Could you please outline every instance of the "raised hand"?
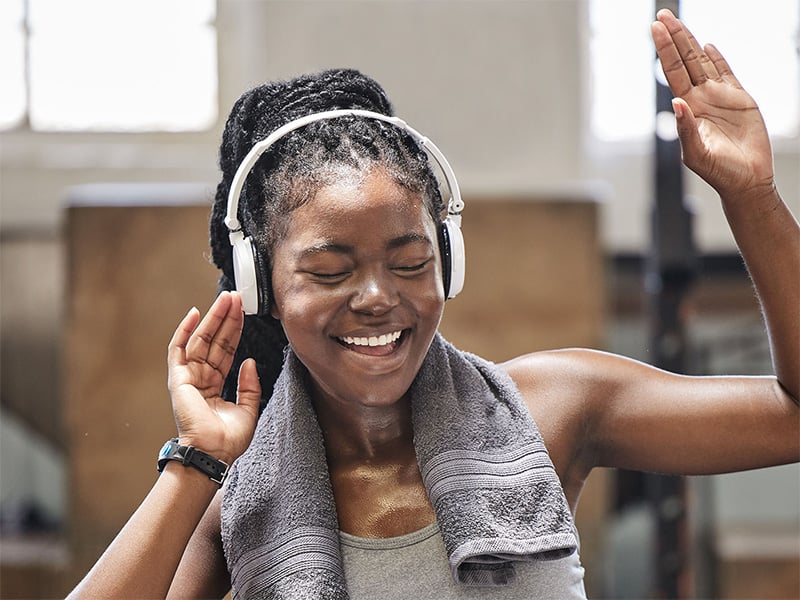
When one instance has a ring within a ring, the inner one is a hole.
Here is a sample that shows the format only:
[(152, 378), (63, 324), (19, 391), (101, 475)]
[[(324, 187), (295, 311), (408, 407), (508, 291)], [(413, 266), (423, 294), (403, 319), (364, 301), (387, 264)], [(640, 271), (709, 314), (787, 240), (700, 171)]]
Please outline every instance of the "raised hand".
[(168, 357), (169, 376), (168, 382), (178, 434), (182, 444), (193, 445), (214, 456), (229, 463), (246, 449), (252, 437), (257, 419), (261, 390), (254, 361), (250, 358), (243, 363), (239, 373), (237, 403), (226, 402), (221, 396), (222, 386), (231, 367), (235, 351), (240, 339), (243, 322), (241, 299), (237, 292), (222, 292), (202, 320), (196, 308), (191, 309), (178, 326), (169, 344)]
[(702, 48), (689, 30), (669, 10), (660, 10), (651, 28), (652, 35), (666, 78), (675, 97), (673, 104), (684, 163), (725, 197), (762, 196), (773, 192), (773, 164), (769, 138), (758, 106), (737, 80), (726, 61), (716, 48), (708, 43)]

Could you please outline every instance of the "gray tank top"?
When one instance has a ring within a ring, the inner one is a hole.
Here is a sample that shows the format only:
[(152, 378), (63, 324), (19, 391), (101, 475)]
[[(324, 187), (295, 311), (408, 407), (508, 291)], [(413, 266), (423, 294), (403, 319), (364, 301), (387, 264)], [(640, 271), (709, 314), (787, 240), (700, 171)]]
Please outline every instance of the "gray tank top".
[(584, 571), (577, 552), (563, 559), (547, 561), (524, 561), (515, 563), (516, 579), (511, 585), (491, 588), (458, 585), (452, 578), (444, 544), (436, 522), (418, 531), (392, 538), (363, 538), (340, 532), (340, 543), (346, 581), (351, 600), (379, 598), (385, 600), (414, 598), (418, 600), (483, 599), (488, 598), (509, 599), (586, 599), (583, 581)]

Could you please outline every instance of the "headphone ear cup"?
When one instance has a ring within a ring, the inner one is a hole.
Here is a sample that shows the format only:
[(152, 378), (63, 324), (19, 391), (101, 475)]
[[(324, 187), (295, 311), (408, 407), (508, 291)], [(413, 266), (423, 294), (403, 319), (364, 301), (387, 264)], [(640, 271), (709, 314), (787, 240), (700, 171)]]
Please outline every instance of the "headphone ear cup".
[(463, 288), (465, 276), (465, 253), (463, 235), (457, 222), (450, 215), (440, 224), (439, 238), (445, 296), (448, 300), (457, 296)]
[(232, 254), (236, 289), (241, 295), (244, 314), (258, 314), (260, 306), (259, 299), (259, 285), (256, 264), (255, 253), (251, 239), (247, 236), (233, 242), (232, 249)]
[(254, 258), (254, 262), (256, 275), (258, 300), (258, 315), (265, 316), (269, 314), (270, 308), (270, 290), (271, 280), (269, 262), (266, 254), (257, 251), (254, 241), (251, 244), (251, 251)]

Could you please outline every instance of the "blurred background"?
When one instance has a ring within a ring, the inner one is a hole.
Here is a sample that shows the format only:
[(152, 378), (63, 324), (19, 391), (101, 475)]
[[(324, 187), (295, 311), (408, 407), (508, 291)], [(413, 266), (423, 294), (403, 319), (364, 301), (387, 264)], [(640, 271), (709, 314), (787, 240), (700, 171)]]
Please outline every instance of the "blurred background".
[[(166, 386), (165, 349), (174, 326), (191, 305), (206, 309), (215, 295), (216, 271), (208, 262), (206, 221), (216, 185), (219, 136), (228, 110), (242, 91), (263, 81), (341, 65), (360, 69), (384, 84), (399, 115), (436, 142), (449, 159), (463, 188), (468, 270), (465, 292), (447, 305), (442, 330), (457, 345), (495, 360), (538, 349), (581, 345), (613, 351), (689, 373), (771, 373), (768, 349), (756, 301), (713, 191), (677, 164), (672, 117), (663, 107), (649, 27), (657, 6), (643, 0), (2, 0), (0, 15), (0, 598), (52, 598), (65, 596), (96, 559), (154, 483), (156, 451), (174, 431)], [(590, 597), (800, 598), (800, 467), (791, 465), (731, 475), (669, 480), (610, 470), (592, 474), (577, 514)], [(779, 188), (797, 215), (800, 204), (800, 1), (684, 0), (673, 2), (701, 42), (714, 41), (759, 103), (772, 135)], [(663, 302), (665, 289), (678, 301)]]

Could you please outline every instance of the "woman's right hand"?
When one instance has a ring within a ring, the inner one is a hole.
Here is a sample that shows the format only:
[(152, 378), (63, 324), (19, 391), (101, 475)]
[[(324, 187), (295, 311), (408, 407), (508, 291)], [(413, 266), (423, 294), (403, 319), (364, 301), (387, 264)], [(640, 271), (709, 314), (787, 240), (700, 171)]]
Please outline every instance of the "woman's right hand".
[(771, 202), (774, 194), (773, 161), (769, 137), (761, 114), (753, 98), (744, 90), (724, 58), (713, 45), (700, 46), (693, 34), (666, 8), (657, 13), (657, 21), (652, 24), (652, 35), (666, 78), (675, 97), (673, 103), (684, 163), (717, 191), (723, 199), (756, 197)]
[(227, 402), (221, 396), (223, 384), (232, 364), (235, 351), (240, 339), (244, 319), (240, 295), (236, 292), (221, 292), (201, 322), (199, 310), (192, 308), (180, 323), (168, 346), (168, 383), (180, 444), (193, 446), (229, 464), (245, 451), (252, 438), (258, 416), (261, 390), (254, 359), (246, 359), (239, 370), (237, 403)]

